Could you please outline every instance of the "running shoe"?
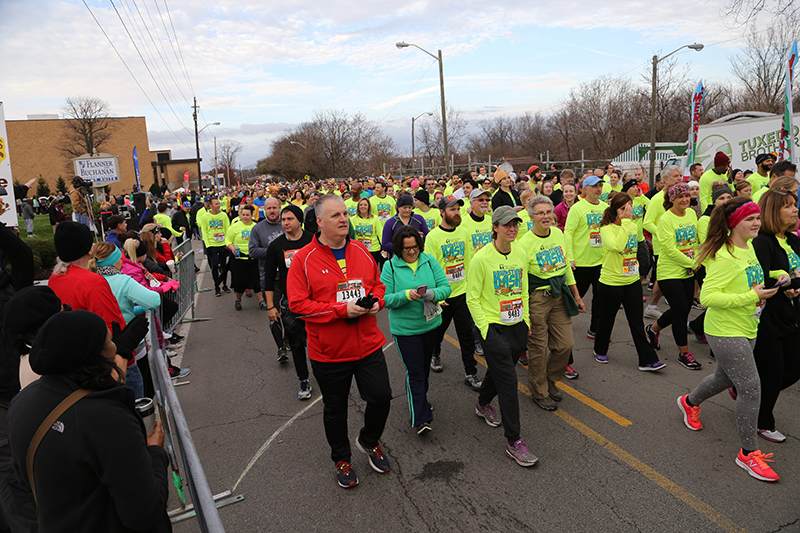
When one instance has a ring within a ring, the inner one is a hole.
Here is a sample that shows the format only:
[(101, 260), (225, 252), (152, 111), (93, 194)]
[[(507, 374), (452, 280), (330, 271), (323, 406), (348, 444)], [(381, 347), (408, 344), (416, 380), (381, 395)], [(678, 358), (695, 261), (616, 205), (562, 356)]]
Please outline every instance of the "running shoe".
[(701, 311), (706, 309), (700, 302), (699, 298), (694, 298), (692, 303), (692, 307), (697, 310), (701, 310)]
[(171, 379), (179, 379), (184, 378), (190, 374), (190, 368), (184, 368), (182, 369), (176, 366), (170, 365), (168, 368)]
[(762, 481), (771, 482), (778, 481), (780, 478), (766, 462), (772, 462), (773, 453), (765, 454), (759, 450), (755, 450), (747, 455), (743, 454), (741, 448), (736, 459), (736, 464), (749, 473), (753, 477)]
[(431, 371), (438, 373), (440, 373), (444, 370), (442, 365), (440, 356), (433, 356), (431, 362)]
[(250, 289), (246, 289), (245, 294), (245, 296), (249, 298), (252, 297), (252, 291)]
[(656, 350), (660, 350), (660, 346), (659, 342), (660, 332), (656, 333), (652, 328), (650, 324), (645, 327), (645, 331), (648, 337), (648, 339), (652, 347)]
[(216, 297), (220, 297), (221, 295), (221, 291), (219, 287), (215, 287), (215, 295)]
[(465, 378), (464, 383), (472, 388), (473, 391), (479, 391), (482, 384), (482, 382), (479, 378), (477, 374), (465, 374)]
[(527, 354), (526, 350), (521, 356), (518, 361), (521, 366), (527, 367), (529, 363)]
[(572, 366), (568, 365), (566, 370), (565, 373), (565, 377), (568, 379), (572, 379), (570, 380), (576, 379), (579, 377), (579, 373)]
[(483, 356), (484, 354), (484, 350), (481, 343), (477, 342), (475, 344), (475, 354), (479, 356)]
[(265, 310), (266, 312), (268, 305), (267, 307), (267, 303), (264, 301), (260, 301), (262, 302), (259, 302), (258, 306), (260, 310)]
[(432, 427), (430, 423), (426, 422), (420, 424), (415, 428), (417, 432), (417, 434), (421, 436), (431, 431), (432, 431)]
[(548, 396), (544, 398), (533, 398), (534, 403), (544, 410), (549, 411), (554, 411), (558, 409), (558, 405), (553, 399)]
[(736, 401), (738, 397), (737, 391), (736, 391), (735, 387), (729, 387), (728, 390), (729, 394), (734, 401)]
[(227, 294), (231, 292), (231, 290), (225, 285), (222, 286), (222, 291)]
[(491, 404), (491, 403), (484, 406), (481, 405), (479, 401), (476, 404), (475, 411), (476, 415), (483, 418), (487, 424), (492, 427), (497, 427), (501, 425), (501, 421), (498, 418), (497, 412)]
[(279, 358), (278, 356), (277, 362), (282, 363), (282, 364), (288, 362), (289, 359), (288, 354), (286, 348), (281, 347), (283, 348), (279, 348), (278, 352)]
[(642, 366), (637, 367), (641, 371), (650, 372), (659, 371), (665, 367), (665, 363), (658, 361)]
[(596, 334), (595, 332), (591, 330), (587, 330), (587, 338), (593, 340), (596, 338)]
[(345, 461), (340, 461), (336, 463), (337, 481), (340, 487), (345, 488), (345, 489), (354, 487), (358, 485), (358, 479), (349, 462)]
[(169, 338), (170, 342), (173, 343), (178, 343), (182, 342), (185, 338), (185, 336), (182, 336), (174, 332), (173, 332)]
[(507, 443), (507, 447), (506, 452), (507, 456), (516, 461), (520, 466), (527, 467), (533, 466), (538, 462), (538, 458), (528, 450), (528, 443), (519, 439), (513, 444)]
[(235, 303), (235, 308), (237, 311), (241, 311), (242, 309), (242, 307), (241, 300), (236, 300)]
[(312, 388), (308, 379), (300, 380), (300, 389), (298, 393), (298, 400), (306, 400), (311, 398), (311, 394)]
[(677, 404), (681, 410), (686, 427), (694, 431), (698, 431), (702, 429), (702, 424), (699, 418), (701, 411), (699, 406), (691, 407), (686, 401), (688, 394), (677, 398)]
[(695, 337), (697, 341), (704, 344), (708, 344), (707, 338), (706, 337), (704, 333), (699, 334), (693, 330), (691, 326), (691, 322), (687, 322), (687, 330), (691, 332)]
[(775, 443), (781, 443), (785, 441), (786, 437), (782, 433), (775, 429), (771, 430), (766, 430), (758, 429), (757, 431), (758, 435), (768, 441)]
[(363, 444), (358, 436), (355, 441), (357, 448), (368, 456), (370, 465), (377, 473), (387, 473), (390, 469), (390, 465), (388, 460), (383, 453), (380, 444), (373, 447), (369, 447)]
[(652, 306), (648, 305), (645, 309), (643, 315), (644, 317), (654, 319), (659, 319), (662, 313), (656, 306)]
[(607, 355), (603, 355), (595, 353), (594, 355), (595, 359), (598, 363), (605, 364), (609, 363), (609, 359)]
[(678, 359), (679, 363), (688, 369), (693, 370), (701, 370), (702, 364), (696, 361), (691, 353), (680, 353)]

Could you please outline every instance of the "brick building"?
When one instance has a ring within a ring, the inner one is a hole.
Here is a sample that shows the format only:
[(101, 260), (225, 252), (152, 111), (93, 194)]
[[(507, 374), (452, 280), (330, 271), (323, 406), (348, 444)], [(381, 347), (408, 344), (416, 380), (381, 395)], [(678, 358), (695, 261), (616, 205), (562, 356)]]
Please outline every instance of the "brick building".
[[(115, 117), (113, 133), (99, 150), (118, 157), (121, 180), (108, 186), (112, 195), (131, 192), (136, 182), (133, 160), (133, 148), (137, 147), (141, 187), (146, 191), (154, 182), (165, 188), (171, 182), (177, 187), (183, 187), (184, 173), (188, 171), (192, 187), (197, 188), (197, 159), (172, 159), (170, 150), (150, 151), (145, 117)], [(57, 118), (38, 118), (25, 120), (6, 120), (10, 158), (13, 178), (22, 184), (32, 178), (44, 177), (52, 191), (56, 192), (56, 182), (59, 176), (64, 178), (68, 186), (75, 172), (71, 158), (59, 149), (65, 138), (65, 121)], [(35, 185), (29, 194), (33, 195), (36, 189)]]

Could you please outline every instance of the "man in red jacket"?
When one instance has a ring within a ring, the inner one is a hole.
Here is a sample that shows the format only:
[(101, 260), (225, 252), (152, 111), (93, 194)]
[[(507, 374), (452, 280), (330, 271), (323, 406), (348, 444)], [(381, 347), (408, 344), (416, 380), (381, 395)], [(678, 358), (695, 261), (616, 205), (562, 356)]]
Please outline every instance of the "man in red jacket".
[[(351, 450), (347, 433), (347, 415), (350, 387), (354, 376), (361, 397), (366, 401), (364, 425), (355, 441), (358, 449), (367, 454), (372, 468), (379, 473), (389, 472), (389, 463), (378, 443), (384, 429), (390, 408), (391, 394), (387, 367), (382, 349), (385, 339), (377, 324), (376, 314), (384, 307), (385, 286), (381, 283), (378, 267), (366, 247), (348, 237), (349, 222), (347, 209), (341, 198), (327, 193), (317, 201), (315, 208), (320, 231), (309, 244), (294, 254), (287, 277), (287, 295), (290, 309), (306, 322), (309, 359), (323, 398), (324, 408), (323, 420), (332, 458), (336, 465), (338, 484), (344, 488), (356, 487), (358, 479), (351, 466)], [(370, 294), (378, 300), (369, 309), (361, 307), (356, 301)]]

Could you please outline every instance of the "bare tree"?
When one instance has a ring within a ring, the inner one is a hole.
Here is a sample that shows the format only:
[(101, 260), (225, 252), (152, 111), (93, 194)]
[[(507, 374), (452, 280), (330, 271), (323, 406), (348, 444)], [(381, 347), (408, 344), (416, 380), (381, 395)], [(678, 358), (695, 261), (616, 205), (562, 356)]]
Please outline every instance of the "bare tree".
[[(442, 161), (444, 151), (443, 142), (442, 126), (440, 105), (435, 111), (430, 121), (424, 121), (418, 127), (416, 139), (421, 152), (429, 159), (437, 158)], [(458, 155), (463, 149), (467, 138), (468, 121), (462, 116), (460, 111), (451, 106), (446, 105), (449, 153)]]
[[(66, 157), (73, 158), (87, 153), (92, 154), (95, 149), (99, 152), (104, 143), (106, 143), (113, 133), (115, 122), (109, 115), (109, 107), (106, 102), (98, 98), (86, 96), (76, 96), (67, 98), (61, 109), (62, 116), (64, 120), (64, 138), (61, 150)], [(69, 167), (71, 168), (71, 162), (67, 162)]]
[(731, 72), (743, 86), (742, 105), (749, 110), (773, 113), (781, 113), (783, 109), (784, 72), (788, 55), (789, 42), (797, 32), (797, 24), (790, 20), (776, 20), (770, 31), (759, 33), (753, 24), (745, 39), (745, 47), (731, 59)]
[(731, 25), (735, 27), (739, 27), (747, 25), (756, 19), (756, 18), (762, 11), (772, 15), (774, 19), (778, 20), (784, 18), (796, 18), (800, 13), (800, 6), (793, 0), (731, 0), (727, 5), (722, 8), (722, 14), (728, 18)]
[(235, 177), (235, 172), (238, 154), (242, 151), (243, 145), (237, 141), (225, 139), (218, 142), (217, 146), (218, 154), (218, 159), (220, 163), (220, 170), (224, 170), (228, 181), (231, 177), (231, 171)]
[(380, 127), (369, 121), (361, 114), (350, 116), (343, 111), (335, 110), (315, 111), (312, 121), (302, 124), (292, 131), (284, 133), (273, 145), (271, 156), (259, 162), (259, 169), (270, 171), (291, 179), (297, 179), (307, 174), (319, 178), (343, 178), (361, 176), (382, 171), (382, 164), (388, 163), (394, 152), (394, 143), (382, 131)]

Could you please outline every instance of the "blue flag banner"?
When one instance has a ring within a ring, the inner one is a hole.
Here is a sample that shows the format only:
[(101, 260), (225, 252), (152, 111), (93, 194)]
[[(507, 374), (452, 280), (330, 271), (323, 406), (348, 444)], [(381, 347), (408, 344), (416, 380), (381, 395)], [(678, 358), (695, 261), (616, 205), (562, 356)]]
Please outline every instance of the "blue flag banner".
[(797, 60), (797, 43), (796, 39), (793, 43), (789, 53), (785, 77), (784, 110), (784, 114), (780, 134), (780, 150), (779, 159), (784, 160), (793, 161), (794, 141), (794, 131), (792, 118), (793, 110), (792, 100), (793, 84), (793, 73)]
[(137, 149), (138, 148), (134, 147), (133, 152), (133, 160), (135, 172), (136, 180), (136, 190), (137, 192), (141, 191), (140, 178), (139, 165), (138, 160)]

